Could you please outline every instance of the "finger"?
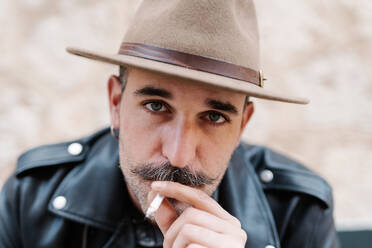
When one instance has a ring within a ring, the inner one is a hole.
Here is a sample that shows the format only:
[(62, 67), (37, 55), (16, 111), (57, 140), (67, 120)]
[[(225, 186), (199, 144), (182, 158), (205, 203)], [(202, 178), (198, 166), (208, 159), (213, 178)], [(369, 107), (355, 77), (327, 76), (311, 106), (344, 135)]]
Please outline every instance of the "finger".
[(197, 244), (190, 244), (185, 248), (207, 248), (207, 247)]
[(178, 217), (170, 227), (167, 232), (164, 236), (164, 247), (172, 247), (175, 240), (178, 234), (182, 228), (185, 224), (191, 224), (209, 229), (215, 232), (219, 233), (232, 234), (239, 233), (241, 229), (227, 221), (217, 217), (207, 212), (202, 211), (191, 207), (189, 207)]
[(242, 242), (234, 239), (230, 236), (217, 233), (205, 228), (190, 224), (183, 225), (184, 226), (174, 242), (173, 247), (177, 248), (181, 248), (186, 247), (191, 244), (196, 244), (207, 247), (221, 248), (230, 247), (244, 247)]
[(164, 199), (161, 205), (155, 214), (155, 220), (164, 236), (165, 236), (168, 230), (173, 223), (177, 218), (178, 216), (172, 205), (171, 205), (167, 199)]
[[(156, 212), (155, 212), (153, 218), (154, 216), (155, 221), (158, 225), (164, 236), (170, 226), (178, 216), (175, 212), (174, 208), (173, 207), (165, 197), (160, 206)], [(155, 196), (159, 193), (151, 190), (148, 194), (147, 198), (148, 204), (149, 207), (150, 205), (155, 197)]]
[(201, 190), (197, 189), (174, 182), (166, 181), (156, 181), (151, 184), (152, 189), (167, 197), (176, 199), (177, 200), (191, 205), (196, 208), (210, 213), (216, 216), (229, 221), (235, 225), (240, 226), (240, 222), (236, 218), (232, 216), (225, 210), (214, 200), (204, 192)]

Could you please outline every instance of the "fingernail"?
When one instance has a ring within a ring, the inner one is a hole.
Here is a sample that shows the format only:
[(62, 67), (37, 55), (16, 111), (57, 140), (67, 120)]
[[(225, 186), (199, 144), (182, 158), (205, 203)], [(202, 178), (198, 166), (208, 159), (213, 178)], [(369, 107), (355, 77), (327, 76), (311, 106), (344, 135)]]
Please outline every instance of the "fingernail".
[(166, 182), (160, 181), (156, 181), (152, 182), (151, 186), (154, 190), (156, 188), (159, 189), (164, 188), (166, 186)]

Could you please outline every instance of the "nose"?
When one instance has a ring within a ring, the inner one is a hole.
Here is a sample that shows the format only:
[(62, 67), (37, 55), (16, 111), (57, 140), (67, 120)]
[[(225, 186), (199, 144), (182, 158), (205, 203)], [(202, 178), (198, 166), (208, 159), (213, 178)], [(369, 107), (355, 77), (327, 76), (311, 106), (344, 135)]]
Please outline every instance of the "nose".
[(162, 150), (163, 154), (173, 166), (182, 168), (188, 165), (191, 165), (197, 153), (198, 143), (198, 137), (197, 128), (193, 127), (192, 123), (184, 119), (180, 119), (175, 121), (172, 126), (171, 124), (164, 133), (164, 136)]

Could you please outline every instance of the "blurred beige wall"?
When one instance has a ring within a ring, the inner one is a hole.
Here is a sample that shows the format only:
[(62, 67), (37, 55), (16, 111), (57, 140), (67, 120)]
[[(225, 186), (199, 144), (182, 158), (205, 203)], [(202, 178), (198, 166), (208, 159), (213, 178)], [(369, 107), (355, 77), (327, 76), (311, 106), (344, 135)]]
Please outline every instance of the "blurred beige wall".
[[(281, 90), (294, 95), (307, 96), (313, 101), (306, 107), (255, 99), (256, 112), (243, 137), (249, 142), (265, 145), (285, 153), (306, 164), (327, 179), (333, 187), (336, 206), (335, 213), (337, 224), (342, 225), (352, 221), (372, 223), (372, 151), (372, 83), (372, 2), (365, 0), (336, 0), (324, 1), (318, 0), (306, 1), (284, 0), (280, 1), (256, 0), (262, 43), (262, 66), (268, 80), (265, 85), (268, 89)], [(117, 68), (68, 55), (63, 49), (69, 44), (115, 53), (127, 26), (139, 1), (131, 0), (124, 1), (70, 0), (51, 1), (47, 0), (1, 0), (0, 5), (0, 84), (0, 186), (15, 168), (17, 156), (27, 149), (42, 144), (76, 138), (109, 124), (109, 118), (106, 91), (106, 81), (109, 75), (117, 72)]]

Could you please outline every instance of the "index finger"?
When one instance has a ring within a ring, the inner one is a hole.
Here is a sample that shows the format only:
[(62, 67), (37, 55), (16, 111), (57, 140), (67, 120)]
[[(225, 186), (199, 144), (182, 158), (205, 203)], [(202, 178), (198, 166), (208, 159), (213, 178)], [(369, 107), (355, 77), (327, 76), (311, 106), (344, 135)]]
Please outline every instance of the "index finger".
[(179, 183), (168, 181), (156, 181), (151, 184), (152, 189), (158, 192), (166, 197), (175, 199), (193, 206), (195, 208), (205, 211), (218, 217), (226, 220), (231, 221), (236, 225), (237, 219), (232, 216), (225, 210), (213, 199), (203, 191), (192, 187), (183, 185)]

